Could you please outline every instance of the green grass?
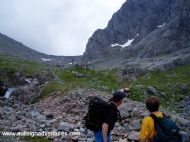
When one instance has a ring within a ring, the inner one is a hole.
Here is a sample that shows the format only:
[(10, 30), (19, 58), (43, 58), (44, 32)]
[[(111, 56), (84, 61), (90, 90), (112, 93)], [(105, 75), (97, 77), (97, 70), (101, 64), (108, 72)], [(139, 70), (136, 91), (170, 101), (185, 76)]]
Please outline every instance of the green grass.
[(56, 82), (51, 82), (47, 84), (42, 90), (42, 95), (43, 93), (42, 97), (45, 97), (52, 93), (56, 91), (64, 91), (65, 90), (65, 86), (63, 84)]
[[(151, 71), (146, 73), (146, 74), (139, 76), (133, 85), (130, 92), (130, 98), (133, 100), (140, 101), (144, 101), (148, 96), (145, 92), (147, 86), (153, 86), (159, 89), (160, 91), (165, 93), (165, 97), (160, 97), (162, 106), (176, 110), (176, 102), (178, 102), (185, 96), (190, 94), (190, 78), (189, 80), (190, 72), (190, 65), (186, 65), (174, 69), (163, 72), (155, 72)], [(131, 83), (128, 79), (121, 81), (118, 80), (116, 75), (117, 71), (116, 69), (111, 70), (107, 70), (97, 71), (88, 69), (76, 68), (72, 67), (74, 68), (69, 68), (63, 71), (64, 70), (55, 70), (55, 74), (57, 75), (60, 80), (64, 81), (64, 84), (55, 83), (55, 84), (50, 83), (45, 89), (46, 95), (53, 91), (62, 90), (66, 91), (78, 88), (90, 88), (102, 91), (106, 91), (111, 93), (112, 91), (129, 86)], [(182, 84), (188, 84), (188, 91), (186, 92), (182, 92), (180, 88), (181, 83)], [(75, 73), (79, 73), (84, 75), (84, 77), (77, 77)]]
[[(56, 73), (59, 78), (65, 82), (64, 85), (66, 90), (72, 89), (80, 87), (85, 88), (90, 88), (105, 91), (111, 92), (116, 89), (118, 89), (121, 85), (121, 84), (116, 78), (115, 73), (116, 75), (116, 70), (112, 70), (110, 71), (106, 70), (102, 71), (96, 71), (88, 69), (76, 68), (70, 68), (63, 71), (58, 70)], [(77, 74), (85, 75), (83, 76), (85, 77), (77, 77), (76, 73)]]
[(23, 76), (27, 77), (28, 76), (32, 76), (36, 74), (37, 73), (41, 72), (45, 66), (41, 64), (36, 62), (28, 61), (16, 58), (17, 57), (1, 56), (0, 57), (0, 81), (5, 82), (6, 82), (14, 80), (15, 76), (15, 73), (18, 72)]
[[(184, 96), (190, 95), (190, 65), (184, 65), (186, 66), (177, 67), (177, 68), (162, 72), (147, 72), (146, 75), (143, 75), (139, 77), (135, 83), (132, 88), (131, 98), (135, 100), (140, 101), (144, 100), (147, 96), (147, 95), (143, 94), (148, 85), (153, 86), (159, 89), (160, 91), (165, 93), (166, 97), (167, 98), (160, 97), (161, 101), (161, 104), (166, 107), (168, 107), (175, 108), (176, 106), (175, 102), (179, 102)], [(188, 88), (186, 92), (185, 92), (179, 87), (183, 84), (187, 84), (188, 86)], [(149, 78), (145, 78), (145, 76), (149, 76)], [(138, 86), (141, 85), (143, 86)]]
[(36, 72), (40, 72), (43, 68), (43, 65), (39, 63), (31, 61), (24, 60), (16, 58), (5, 56), (1, 56), (0, 59), (0, 69), (3, 70), (17, 70), (22, 72), (25, 73), (26, 76), (30, 76), (36, 73)]

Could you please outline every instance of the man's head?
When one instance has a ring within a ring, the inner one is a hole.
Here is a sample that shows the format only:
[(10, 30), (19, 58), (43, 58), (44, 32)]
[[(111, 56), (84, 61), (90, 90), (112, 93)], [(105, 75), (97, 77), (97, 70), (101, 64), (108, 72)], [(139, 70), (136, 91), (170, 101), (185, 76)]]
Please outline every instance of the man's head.
[(123, 98), (127, 97), (126, 96), (126, 93), (125, 93), (121, 91), (115, 91), (113, 94), (113, 96), (111, 100), (117, 105), (115, 106), (118, 106), (122, 104), (123, 102)]
[(154, 96), (152, 96), (148, 98), (145, 102), (147, 108), (150, 112), (154, 112), (159, 110), (159, 107), (160, 103), (158, 98)]

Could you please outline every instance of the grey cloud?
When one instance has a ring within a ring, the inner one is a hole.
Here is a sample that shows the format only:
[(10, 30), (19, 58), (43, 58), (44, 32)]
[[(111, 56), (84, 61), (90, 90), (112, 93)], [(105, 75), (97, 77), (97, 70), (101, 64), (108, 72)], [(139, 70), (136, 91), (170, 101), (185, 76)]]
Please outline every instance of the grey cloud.
[(9, 36), (17, 40), (22, 42), (26, 45), (36, 50), (47, 54), (60, 55), (80, 55), (84, 52), (86, 43), (95, 30), (99, 28), (104, 28), (111, 17), (113, 13), (117, 11), (125, 0), (97, 0), (93, 1), (87, 0), (0, 0), (0, 15), (1, 19), (0, 26), (0, 32)]

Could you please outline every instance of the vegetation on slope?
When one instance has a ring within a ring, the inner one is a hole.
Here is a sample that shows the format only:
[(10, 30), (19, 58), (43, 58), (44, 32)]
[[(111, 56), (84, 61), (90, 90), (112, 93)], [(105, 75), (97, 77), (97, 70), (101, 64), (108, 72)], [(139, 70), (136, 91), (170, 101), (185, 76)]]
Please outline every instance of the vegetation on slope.
[(139, 76), (137, 80), (132, 88), (132, 93), (131, 98), (135, 100), (141, 101), (145, 99), (147, 96), (145, 92), (146, 88), (149, 86), (153, 86), (158, 89), (158, 90), (164, 94), (164, 98), (163, 96), (160, 96), (160, 97), (163, 106), (164, 105), (166, 107), (170, 107), (175, 108), (176, 103), (174, 102), (178, 102), (185, 96), (190, 95), (190, 77), (189, 79), (190, 73), (190, 65), (183, 65), (185, 66), (177, 67), (177, 68), (162, 72), (155, 72), (151, 71), (146, 73), (145, 75)]
[[(57, 79), (48, 82), (42, 89), (42, 96), (40, 99), (51, 94), (56, 91), (67, 91), (78, 88), (87, 88), (96, 89), (102, 91), (107, 91), (111, 93), (113, 91), (122, 88), (127, 87), (132, 83), (126, 78), (121, 81), (118, 77), (117, 73), (118, 71), (117, 69), (97, 71), (93, 70), (76, 67), (72, 67), (65, 69), (60, 68), (53, 66), (48, 66), (34, 62), (13, 58), (5, 56), (0, 56), (0, 81), (5, 82), (9, 81), (14, 80), (15, 74), (17, 72), (21, 72), (25, 77), (29, 76), (33, 76), (38, 73), (42, 73), (48, 71), (52, 73)], [(129, 97), (134, 100), (140, 101), (144, 101), (144, 99), (149, 95), (145, 92), (148, 86), (152, 86), (154, 87), (164, 94), (164, 96), (159, 96), (162, 101), (164, 106), (172, 106), (172, 108), (175, 108), (175, 102), (179, 102), (183, 97), (190, 94), (190, 65), (185, 65), (180, 67), (163, 72), (156, 72), (150, 71), (143, 75), (139, 76), (132, 86), (130, 95)]]
[(15, 57), (4, 56), (0, 56), (0, 81), (3, 82), (10, 82), (14, 81), (15, 77), (16, 77), (16, 73), (21, 73), (23, 77), (24, 75), (25, 77), (29, 76), (32, 76), (36, 74), (37, 73), (42, 72), (42, 71), (45, 66), (39, 63), (30, 61), (23, 60)]

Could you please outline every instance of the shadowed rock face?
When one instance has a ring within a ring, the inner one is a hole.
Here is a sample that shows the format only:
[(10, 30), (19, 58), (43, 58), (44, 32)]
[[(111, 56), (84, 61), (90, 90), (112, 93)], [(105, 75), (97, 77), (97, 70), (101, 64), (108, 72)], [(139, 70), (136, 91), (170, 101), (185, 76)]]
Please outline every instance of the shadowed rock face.
[[(86, 50), (84, 54), (84, 58), (88, 60), (92, 60), (102, 58), (108, 58), (113, 55), (117, 58), (119, 56), (124, 58), (122, 59), (141, 58), (151, 58), (163, 56), (168, 55), (172, 55), (176, 52), (180, 52), (180, 56), (184, 52), (190, 54), (190, 50), (188, 50), (190, 46), (190, 2), (185, 0), (146, 0), (127, 0), (117, 12), (113, 15), (106, 28), (102, 30), (99, 29), (90, 37), (86, 46)], [(122, 47), (127, 41), (133, 39), (133, 40), (130, 46), (125, 46), (123, 49)], [(113, 47), (116, 42), (118, 45)]]

